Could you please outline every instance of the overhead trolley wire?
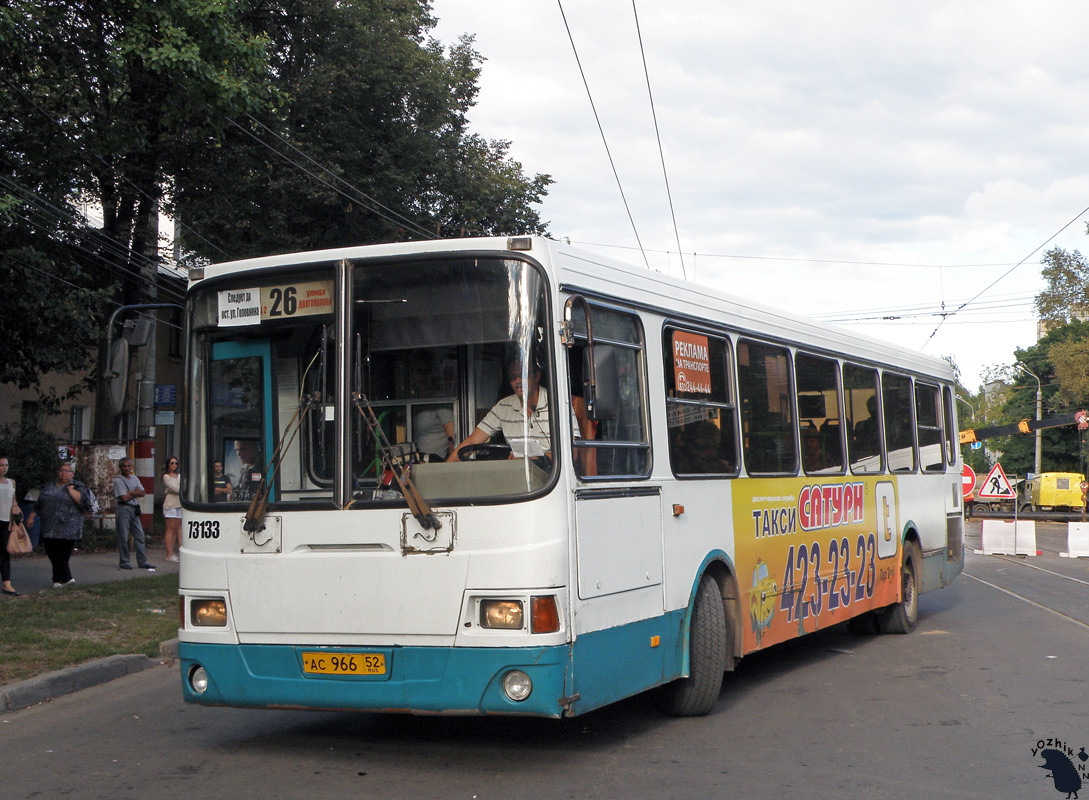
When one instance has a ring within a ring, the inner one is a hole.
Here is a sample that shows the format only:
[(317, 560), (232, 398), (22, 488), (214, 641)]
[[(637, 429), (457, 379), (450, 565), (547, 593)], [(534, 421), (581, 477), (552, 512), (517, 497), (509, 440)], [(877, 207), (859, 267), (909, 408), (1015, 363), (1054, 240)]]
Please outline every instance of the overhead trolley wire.
[[(695, 258), (705, 258), (761, 261), (773, 261), (854, 266), (893, 267), (927, 269), (965, 269), (988, 268), (1009, 266), (1009, 262), (1001, 263), (954, 264), (929, 264), (847, 260), (848, 259), (826, 259), (779, 256), (764, 256), (744, 254), (703, 253), (694, 251), (691, 255)], [(572, 244), (595, 247), (618, 249), (637, 249), (630, 246), (592, 242), (582, 242), (572, 240)], [(646, 252), (670, 255), (675, 251), (647, 248)]]
[(4, 186), (23, 200), (23, 212), (16, 214), (27, 223), (48, 235), (54, 234), (60, 229), (81, 230), (89, 235), (92, 241), (100, 245), (99, 250), (61, 238), (57, 240), (67, 248), (85, 254), (92, 259), (100, 261), (112, 272), (123, 278), (131, 277), (176, 297), (182, 297), (185, 293), (166, 283), (161, 283), (149, 277), (137, 267), (153, 267), (158, 271), (163, 265), (162, 261), (132, 250), (90, 224), (78, 214), (71, 214), (50, 202), (36, 193), (4, 175), (0, 175), (0, 186)]
[(635, 21), (637, 36), (645, 75), (649, 101), (659, 152), (666, 192), (682, 270), (683, 277), (687, 280), (687, 273), (680, 241), (679, 234), (664, 155), (652, 89), (636, 4), (636, 0), (632, 0), (633, 14)]
[(1073, 218), (1027, 255), (971, 298), (963, 303), (953, 311), (944, 315), (930, 335), (923, 343), (920, 349), (924, 348), (934, 337), (949, 317), (953, 317), (988, 291), (1022, 265), (1030, 258), (1053, 240), (1089, 211), (1089, 207), (1086, 207)]
[[(431, 240), (445, 238), (440, 235), (434, 234), (421, 227), (417, 222), (388, 207), (339, 176), (307, 154), (287, 139), (251, 115), (247, 115), (248, 119), (259, 126), (300, 156), (331, 177), (333, 181), (344, 185), (354, 192), (355, 196), (350, 195), (316, 175), (298, 162), (290, 158), (232, 119), (227, 120), (262, 145), (278, 155), (282, 159), (296, 167), (310, 177), (335, 191), (343, 197), (366, 207), (378, 216), (394, 224), (405, 226), (423, 238)], [(393, 216), (387, 216), (383, 211)]]
[(583, 68), (561, 0), (556, 0), (574, 55), (603, 144), (626, 211), (638, 245), (648, 270), (650, 266), (643, 248), (633, 216), (631, 211), (605, 135), (601, 121), (595, 105), (585, 72)]

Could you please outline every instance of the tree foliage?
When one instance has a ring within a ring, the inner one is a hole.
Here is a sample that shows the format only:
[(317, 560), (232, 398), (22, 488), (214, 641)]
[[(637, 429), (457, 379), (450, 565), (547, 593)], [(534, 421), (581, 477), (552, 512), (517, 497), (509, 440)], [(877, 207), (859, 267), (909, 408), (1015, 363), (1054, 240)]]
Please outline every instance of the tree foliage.
[(256, 30), (269, 31), (271, 58), (281, 101), (276, 107), (234, 119), (222, 145), (203, 159), (184, 164), (176, 175), (173, 196), (177, 216), (201, 236), (186, 241), (187, 248), (212, 259), (355, 244), (395, 240), (506, 233), (545, 233), (545, 227), (533, 206), (542, 200), (552, 179), (546, 175), (525, 176), (519, 163), (509, 158), (509, 141), (487, 140), (468, 131), (467, 114), (476, 98), (481, 59), (466, 36), (447, 49), (427, 36), (434, 24), (428, 4), (414, 0), (285, 0), (263, 4), (245, 21)]
[[(1056, 247), (1045, 254), (1042, 273), (1048, 285), (1036, 298), (1035, 304), (1041, 321), (1052, 328), (1076, 321), (1089, 319), (1089, 263), (1079, 251), (1068, 252)], [(1089, 399), (1089, 336), (1073, 336), (1055, 342), (1049, 354), (1054, 366), (1062, 397), (1073, 404), (1084, 403)]]
[[(1015, 357), (1039, 378), (1042, 391), (1042, 414), (1043, 418), (1071, 414), (1085, 405), (1084, 397), (1075, 398), (1061, 388), (1056, 378), (1057, 369), (1050, 356), (1056, 347), (1060, 348), (1089, 339), (1089, 322), (1075, 322), (1053, 329), (1032, 347), (1015, 350)], [(1043, 430), (1042, 435), (1042, 471), (1080, 471), (1084, 470), (1084, 454), (1079, 433), (1074, 425)], [(1037, 384), (1035, 378), (1021, 371), (1011, 371), (1012, 386), (1001, 413), (1001, 419), (991, 423), (1000, 424), (1035, 418)], [(1002, 463), (1007, 472), (1025, 473), (1034, 470), (1035, 435), (1018, 435), (995, 440), (995, 446), (1003, 452)]]
[[(202, 257), (216, 260), (284, 250), (446, 235), (546, 232), (536, 210), (552, 178), (525, 175), (504, 140), (489, 140), (469, 132), (467, 114), (475, 102), (482, 59), (467, 36), (447, 48), (429, 36), (435, 23), (427, 0), (84, 0), (7, 0), (0, 12), (0, 282), (18, 291), (0, 318), (0, 341), (6, 341), (0, 381), (33, 387), (45, 370), (84, 371), (95, 353), (78, 345), (101, 340), (103, 320), (114, 305), (158, 300), (157, 245), (153, 221), (160, 206), (177, 213), (185, 246)], [(88, 226), (82, 211), (90, 204), (101, 209), (102, 227)]]
[[(243, 5), (237, 0), (87, 0), (76, 4), (45, 0), (11, 0), (0, 11), (0, 207), (7, 223), (0, 232), (0, 278), (7, 289), (19, 289), (0, 319), (0, 341), (7, 343), (1, 379), (27, 388), (39, 385), (43, 372), (82, 372), (94, 359), (93, 348), (111, 303), (146, 301), (158, 280), (154, 220), (165, 179), (177, 163), (187, 161), (213, 142), (227, 115), (256, 108), (270, 96), (263, 37), (249, 31), (236, 20)], [(102, 227), (89, 226), (81, 209), (89, 202), (101, 208)]]
[(22, 500), (28, 490), (40, 487), (55, 477), (60, 462), (57, 439), (36, 424), (20, 424), (0, 427), (0, 454), (9, 458), (10, 466), (10, 477), (15, 480), (18, 492), (18, 499)]
[(1043, 262), (1042, 274), (1048, 285), (1035, 299), (1036, 310), (1041, 321), (1051, 325), (1060, 325), (1076, 319), (1089, 319), (1089, 264), (1079, 251), (1068, 252), (1059, 248), (1054, 248), (1046, 252)]

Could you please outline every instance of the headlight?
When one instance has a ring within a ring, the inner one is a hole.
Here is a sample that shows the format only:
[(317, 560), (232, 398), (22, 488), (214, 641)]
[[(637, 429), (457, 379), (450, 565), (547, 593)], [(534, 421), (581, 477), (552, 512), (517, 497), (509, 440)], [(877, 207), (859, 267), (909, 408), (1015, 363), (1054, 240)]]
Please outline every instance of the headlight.
[(191, 669), (189, 676), (189, 683), (191, 688), (194, 693), (200, 695), (207, 691), (209, 683), (208, 675), (205, 669), (201, 666), (197, 665)]
[(512, 700), (519, 702), (523, 701), (528, 698), (532, 691), (532, 682), (529, 676), (524, 672), (520, 670), (513, 670), (504, 675), (502, 683), (505, 694)]
[(485, 599), (480, 601), (480, 625), (484, 628), (489, 628), (513, 630), (520, 630), (524, 628), (524, 617), (522, 601), (517, 600)]
[(190, 620), (194, 626), (207, 627), (225, 627), (227, 623), (226, 605), (223, 599), (192, 600), (190, 611)]

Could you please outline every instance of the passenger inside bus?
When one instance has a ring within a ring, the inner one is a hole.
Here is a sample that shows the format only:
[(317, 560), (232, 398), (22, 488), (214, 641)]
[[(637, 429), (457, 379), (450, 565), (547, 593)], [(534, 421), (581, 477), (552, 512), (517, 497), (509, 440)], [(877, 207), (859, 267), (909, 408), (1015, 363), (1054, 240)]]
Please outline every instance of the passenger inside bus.
[(857, 422), (854, 427), (853, 438), (856, 451), (853, 457), (854, 460), (880, 453), (880, 441), (878, 428), (877, 407), (877, 395), (871, 395), (866, 400), (867, 417)]
[[(454, 443), (454, 416), (452, 408), (444, 403), (432, 406), (422, 405), (412, 410), (412, 438), (423, 460), (445, 461)], [(434, 396), (438, 377), (436, 373), (434, 356), (425, 349), (413, 353), (411, 368), (412, 386), (415, 397), (424, 398)]]
[(710, 419), (702, 419), (671, 429), (670, 449), (675, 471), (679, 474), (732, 474), (735, 470), (735, 464), (729, 456), (733, 449), (732, 443), (728, 442), (725, 449), (721, 429)]

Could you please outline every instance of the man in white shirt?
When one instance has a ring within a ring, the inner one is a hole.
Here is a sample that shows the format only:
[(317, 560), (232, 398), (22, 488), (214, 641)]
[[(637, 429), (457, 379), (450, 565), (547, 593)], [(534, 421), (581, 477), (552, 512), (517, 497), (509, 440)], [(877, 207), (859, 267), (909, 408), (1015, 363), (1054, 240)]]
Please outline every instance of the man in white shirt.
[(113, 489), (117, 504), (115, 515), (120, 563), (120, 569), (131, 570), (129, 543), (130, 528), (132, 532), (139, 568), (155, 573), (155, 568), (147, 560), (145, 549), (145, 533), (141, 524), (139, 498), (145, 496), (145, 491), (139, 478), (134, 475), (132, 460), (126, 457), (121, 459), (119, 463), (120, 475), (114, 478)]
[[(525, 369), (518, 359), (508, 365), (507, 375), (514, 393), (500, 400), (487, 414), (469, 436), (464, 439), (450, 454), (446, 461), (458, 461), (458, 451), (467, 446), (486, 443), (497, 433), (502, 432), (512, 451), (510, 458), (551, 457), (549, 394), (547, 388), (540, 385), (540, 370), (534, 366)], [(573, 429), (577, 432), (577, 424)]]

